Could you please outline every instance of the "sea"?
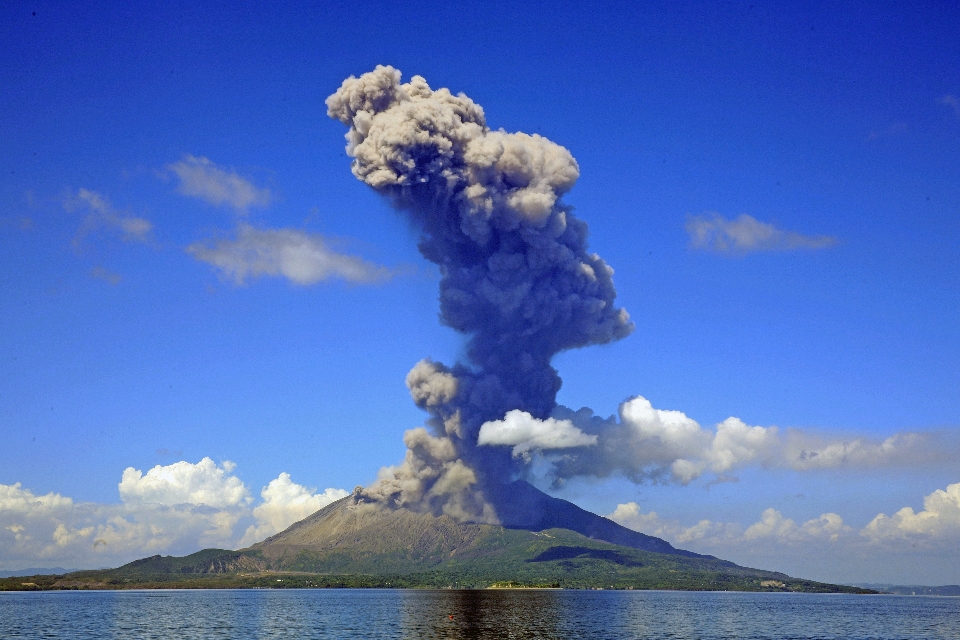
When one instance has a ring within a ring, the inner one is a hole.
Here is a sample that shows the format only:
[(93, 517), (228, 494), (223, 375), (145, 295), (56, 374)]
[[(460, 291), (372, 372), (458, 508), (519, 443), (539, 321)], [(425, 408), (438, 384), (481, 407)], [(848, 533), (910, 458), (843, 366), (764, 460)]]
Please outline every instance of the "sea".
[(825, 639), (862, 640), (960, 639), (960, 597), (824, 594), (714, 592), (531, 590), (476, 590), (266, 589), (258, 590), (179, 590), (0, 592), (0, 639), (68, 638), (72, 640), (103, 639), (335, 639), (366, 638), (411, 639), (612, 639), (617, 638), (699, 640), (726, 639)]

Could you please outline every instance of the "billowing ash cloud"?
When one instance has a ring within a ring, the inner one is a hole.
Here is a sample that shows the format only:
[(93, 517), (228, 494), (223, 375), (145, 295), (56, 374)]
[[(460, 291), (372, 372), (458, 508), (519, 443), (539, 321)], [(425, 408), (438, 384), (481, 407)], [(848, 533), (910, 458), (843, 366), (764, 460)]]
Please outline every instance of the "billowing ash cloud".
[(369, 499), (446, 514), (463, 520), (496, 521), (496, 488), (510, 478), (520, 463), (504, 447), (477, 447), (480, 426), (518, 409), (541, 421), (550, 417), (562, 381), (550, 364), (552, 356), (563, 350), (613, 341), (628, 335), (633, 327), (625, 310), (616, 307), (612, 271), (598, 255), (587, 252), (587, 228), (560, 199), (574, 185), (580, 170), (568, 150), (541, 136), (489, 130), (481, 107), (464, 95), (430, 87), (421, 76), (401, 85), (401, 73), (392, 67), (378, 66), (374, 71), (345, 80), (339, 90), (327, 99), (328, 114), (349, 127), (346, 137), (354, 175), (387, 198), (421, 228), (420, 252), (441, 269), (440, 312), (442, 322), (467, 336), (466, 362), (449, 367), (426, 359), (415, 366), (406, 380), (416, 404), (431, 414), (427, 427), (406, 433), (407, 455), (401, 466), (385, 469), (377, 483), (365, 491)]

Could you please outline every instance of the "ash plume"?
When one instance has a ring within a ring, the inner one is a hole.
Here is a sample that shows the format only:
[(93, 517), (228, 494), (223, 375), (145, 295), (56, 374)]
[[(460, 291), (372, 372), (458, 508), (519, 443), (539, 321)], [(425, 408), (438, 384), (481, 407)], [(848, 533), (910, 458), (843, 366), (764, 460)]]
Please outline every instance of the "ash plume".
[(484, 422), (502, 419), (510, 410), (521, 410), (540, 420), (549, 418), (562, 382), (550, 361), (558, 351), (619, 340), (634, 329), (625, 310), (616, 307), (612, 270), (600, 257), (587, 251), (587, 227), (559, 198), (572, 188), (580, 172), (569, 150), (541, 136), (490, 130), (481, 107), (462, 93), (455, 95), (445, 88), (432, 90), (420, 75), (402, 85), (399, 70), (379, 65), (374, 71), (348, 79), (327, 99), (328, 115), (349, 127), (346, 137), (354, 175), (381, 194), (421, 229), (420, 252), (440, 269), (440, 315), (442, 323), (467, 336), (466, 361), (449, 367), (427, 359), (417, 363), (406, 378), (414, 402), (431, 415), (426, 426), (405, 433), (406, 457), (402, 464), (382, 470), (376, 483), (358, 494), (358, 498), (451, 516), (462, 521), (497, 522), (496, 490), (523, 468), (503, 447), (477, 447), (478, 432)]

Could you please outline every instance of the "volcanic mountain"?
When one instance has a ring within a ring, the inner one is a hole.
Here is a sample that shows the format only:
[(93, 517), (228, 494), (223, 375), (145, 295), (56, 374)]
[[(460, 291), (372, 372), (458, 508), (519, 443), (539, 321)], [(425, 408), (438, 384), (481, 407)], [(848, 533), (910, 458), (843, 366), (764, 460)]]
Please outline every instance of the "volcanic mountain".
[(255, 564), (263, 569), (321, 574), (381, 576), (384, 585), (485, 587), (490, 585), (641, 588), (825, 591), (848, 591), (852, 589), (791, 578), (783, 574), (741, 567), (734, 563), (676, 548), (660, 538), (638, 533), (559, 498), (553, 498), (523, 480), (501, 486), (501, 494), (493, 496), (502, 525), (458, 523), (449, 516), (386, 508), (380, 503), (366, 501), (362, 489), (330, 505), (283, 531), (237, 554), (238, 568)]
[(675, 548), (664, 540), (630, 530), (610, 520), (584, 510), (567, 501), (552, 497), (523, 481), (517, 481), (504, 486), (498, 509), (502, 526), (458, 523), (446, 515), (436, 516), (400, 508), (390, 509), (376, 503), (365, 502), (360, 491), (329, 505), (311, 516), (253, 546), (248, 550), (258, 552), (271, 568), (344, 573), (382, 573), (422, 571), (466, 560), (472, 564), (480, 558), (498, 554), (497, 549), (509, 539), (525, 539), (551, 529), (565, 530), (591, 540), (643, 551), (693, 558), (711, 558)]
[(494, 495), (502, 525), (461, 523), (448, 516), (390, 507), (367, 498), (362, 488), (258, 544), (238, 551), (208, 549), (183, 557), (148, 557), (112, 570), (79, 572), (62, 576), (37, 576), (35, 588), (70, 589), (80, 588), (261, 587), (445, 587), (474, 588), (516, 586), (587, 588), (847, 592), (865, 592), (861, 589), (792, 578), (784, 574), (747, 568), (717, 558), (677, 549), (664, 540), (633, 531), (563, 500), (551, 497), (522, 480), (501, 486), (501, 495)]

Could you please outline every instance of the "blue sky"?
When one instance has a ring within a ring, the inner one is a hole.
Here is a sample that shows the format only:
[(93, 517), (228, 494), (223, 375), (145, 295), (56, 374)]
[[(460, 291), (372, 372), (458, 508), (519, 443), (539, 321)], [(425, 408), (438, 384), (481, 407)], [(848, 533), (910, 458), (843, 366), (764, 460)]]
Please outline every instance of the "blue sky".
[[(863, 454), (809, 469), (768, 452), (724, 469), (714, 464), (690, 482), (632, 483), (621, 474), (571, 479), (557, 495), (688, 548), (824, 581), (960, 582), (960, 358), (960, 13), (946, 4), (723, 4), (493, 3), (285, 3), (237, 5), (20, 2), (0, 9), (0, 380), (0, 566), (104, 566), (155, 552), (188, 553), (199, 544), (237, 544), (271, 532), (344, 490), (373, 481), (379, 468), (404, 458), (403, 432), (425, 421), (403, 383), (408, 370), (425, 356), (451, 364), (461, 356), (462, 337), (437, 322), (438, 270), (417, 253), (417, 232), (351, 172), (341, 124), (327, 117), (324, 101), (346, 79), (385, 63), (482, 104), (490, 128), (540, 134), (570, 150), (580, 167), (580, 180), (564, 199), (590, 227), (590, 247), (614, 268), (618, 299), (637, 326), (625, 340), (563, 353), (553, 360), (564, 381), (558, 402), (611, 417), (627, 399), (640, 395), (657, 409), (680, 411), (710, 434), (729, 416), (813, 443), (860, 443)], [(363, 278), (255, 268), (240, 280), (197, 253), (243, 236), (277, 241), (278, 229), (320, 244), (329, 256), (350, 256)], [(898, 434), (919, 434), (889, 454), (880, 445)], [(545, 449), (530, 464), (541, 470), (552, 453)], [(136, 533), (151, 523), (164, 537)]]

